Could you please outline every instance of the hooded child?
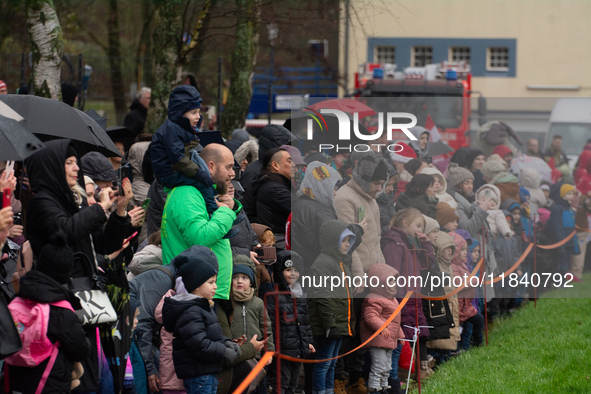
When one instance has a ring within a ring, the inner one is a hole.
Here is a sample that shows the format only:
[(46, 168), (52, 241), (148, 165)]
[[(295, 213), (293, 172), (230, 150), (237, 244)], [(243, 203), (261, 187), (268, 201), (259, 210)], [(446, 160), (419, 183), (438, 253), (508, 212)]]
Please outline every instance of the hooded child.
[[(352, 225), (336, 220), (331, 220), (321, 225), (320, 234), (321, 253), (312, 266), (310, 272), (310, 278), (302, 283), (309, 292), (308, 304), (310, 319), (317, 359), (328, 359), (338, 356), (340, 347), (343, 337), (351, 337), (355, 335), (355, 314), (353, 309), (352, 288), (348, 280), (341, 280), (333, 285), (329, 282), (322, 283), (323, 278), (341, 278), (345, 277), (352, 278), (351, 268), (352, 254), (361, 242), (356, 236)], [(334, 371), (337, 360), (333, 360), (315, 364), (313, 372), (313, 392), (318, 393), (332, 392), (334, 388)]]

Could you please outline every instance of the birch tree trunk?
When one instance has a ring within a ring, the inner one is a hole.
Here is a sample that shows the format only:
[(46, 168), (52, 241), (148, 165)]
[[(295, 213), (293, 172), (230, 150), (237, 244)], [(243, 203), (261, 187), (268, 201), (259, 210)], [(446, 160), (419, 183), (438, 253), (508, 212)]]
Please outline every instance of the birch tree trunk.
[(222, 116), (221, 132), (223, 136), (228, 137), (234, 128), (243, 128), (252, 95), (252, 82), (259, 43), (260, 9), (260, 0), (235, 0), (238, 8), (237, 15), (236, 41), (231, 56), (231, 73), (229, 95)]
[(26, 0), (27, 22), (27, 27), (31, 41), (32, 47), (32, 57), (33, 69), (32, 73), (33, 91), (35, 95), (57, 100), (61, 100), (60, 70), (61, 60), (63, 52), (63, 41), (62, 32), (58, 17), (52, 0)]

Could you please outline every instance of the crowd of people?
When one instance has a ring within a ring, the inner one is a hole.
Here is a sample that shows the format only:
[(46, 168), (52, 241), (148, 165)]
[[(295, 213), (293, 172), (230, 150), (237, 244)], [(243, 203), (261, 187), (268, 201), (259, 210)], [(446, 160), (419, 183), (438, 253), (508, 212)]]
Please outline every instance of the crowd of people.
[[(282, 393), (333, 394), (398, 393), (409, 374), (416, 380), (419, 371), (409, 362), (413, 337), (418, 336), (417, 358), (421, 378), (428, 378), (439, 365), (483, 342), (484, 315), (492, 322), (509, 315), (535, 294), (525, 284), (476, 286), (467, 280), (482, 258), (485, 276), (505, 273), (524, 257), (515, 271), (519, 279), (534, 272), (532, 244), (558, 244), (576, 229), (576, 235), (553, 250), (538, 250), (536, 271), (582, 278), (591, 219), (591, 144), (587, 145), (572, 173), (560, 148), (560, 137), (554, 138), (545, 158), (557, 172), (555, 182), (542, 179), (538, 171), (513, 167), (515, 151), (500, 144), (488, 158), (477, 149), (459, 148), (442, 173), (425, 153), (430, 131), (420, 128), (415, 148), (400, 142), (398, 151), (322, 153), (309, 144), (304, 149), (294, 134), (284, 126), (266, 125), (256, 139), (238, 128), (225, 143), (200, 144), (202, 97), (194, 86), (182, 84), (170, 94), (168, 118), (153, 136), (142, 134), (121, 158), (108, 158), (97, 152), (79, 153), (71, 140), (53, 140), (10, 173), (0, 173), (0, 189), (11, 189), (11, 204), (0, 211), (0, 240), (4, 246), (3, 262), (14, 258), (14, 272), (5, 272), (4, 296), (21, 335), (22, 349), (4, 360), (9, 393), (233, 393), (267, 351), (278, 350), (290, 359), (270, 358), (247, 392), (277, 392), (278, 380)], [(379, 335), (371, 339), (398, 307), (409, 290), (439, 298), (455, 291), (458, 282), (447, 281), (432, 287), (426, 277), (458, 278), (464, 288), (443, 300), (411, 299)], [(39, 358), (25, 333), (41, 328), (26, 316), (45, 316), (45, 358)], [(316, 278), (364, 277), (377, 277), (377, 283), (359, 286), (342, 279), (337, 286), (315, 284)], [(129, 122), (139, 126), (150, 92), (143, 89), (133, 104)], [(529, 141), (527, 148), (540, 157), (539, 144)], [(122, 168), (131, 168), (131, 177), (122, 178)], [(303, 359), (330, 360), (303, 364)], [(277, 287), (281, 294), (264, 297)], [(363, 344), (363, 349), (339, 357)], [(281, 362), (280, 377), (276, 372), (276, 362)]]

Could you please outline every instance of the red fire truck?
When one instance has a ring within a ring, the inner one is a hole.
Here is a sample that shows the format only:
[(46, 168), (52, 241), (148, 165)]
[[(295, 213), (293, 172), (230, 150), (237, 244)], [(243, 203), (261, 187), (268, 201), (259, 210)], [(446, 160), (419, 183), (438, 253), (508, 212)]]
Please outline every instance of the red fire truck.
[[(413, 113), (417, 118), (417, 125), (430, 127), (426, 124), (429, 116), (439, 130), (442, 140), (447, 142), (454, 149), (470, 146), (470, 117), (471, 113), (470, 100), (473, 93), (479, 94), (479, 118), (483, 123), (486, 110), (486, 102), (482, 95), (471, 90), (471, 81), (470, 66), (464, 62), (444, 62), (423, 67), (408, 67), (398, 73), (394, 64), (367, 63), (362, 65), (355, 77), (355, 91), (352, 95), (357, 97), (378, 112), (406, 112)], [(403, 140), (408, 139), (401, 131), (399, 136), (395, 133), (394, 139)], [(372, 131), (377, 125), (367, 124), (368, 131)]]

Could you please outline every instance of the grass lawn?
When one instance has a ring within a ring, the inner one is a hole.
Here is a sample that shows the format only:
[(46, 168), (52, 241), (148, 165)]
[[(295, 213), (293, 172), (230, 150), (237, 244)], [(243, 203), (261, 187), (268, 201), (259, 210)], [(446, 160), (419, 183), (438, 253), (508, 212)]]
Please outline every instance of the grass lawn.
[[(582, 283), (574, 283), (574, 288), (565, 293), (563, 289), (552, 293), (552, 298), (538, 299), (536, 310), (532, 302), (517, 311), (511, 318), (498, 322), (489, 332), (489, 346), (473, 349), (441, 366), (431, 378), (422, 385), (421, 393), (471, 393), (591, 393), (591, 298), (571, 298), (574, 291), (581, 297), (591, 295), (591, 274), (586, 274)], [(555, 298), (568, 293), (569, 299)], [(416, 389), (412, 393), (419, 393)]]

